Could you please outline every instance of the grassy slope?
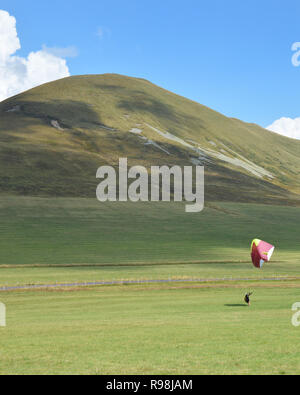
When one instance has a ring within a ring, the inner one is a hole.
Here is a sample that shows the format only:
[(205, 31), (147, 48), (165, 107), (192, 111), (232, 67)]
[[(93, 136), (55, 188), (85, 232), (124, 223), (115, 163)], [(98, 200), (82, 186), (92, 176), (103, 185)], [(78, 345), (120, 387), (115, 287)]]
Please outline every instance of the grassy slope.
[[(0, 103), (0, 191), (23, 195), (74, 196), (94, 196), (97, 183), (95, 179), (96, 168), (105, 163), (116, 164), (121, 156), (128, 156), (130, 164), (141, 164), (147, 166), (155, 164), (191, 164), (191, 158), (197, 156), (193, 152), (159, 135), (145, 125), (148, 124), (182, 138), (194, 140), (206, 149), (212, 149), (212, 142), (216, 145), (215, 149), (220, 150), (226, 146), (227, 153), (230, 157), (229, 149), (271, 172), (275, 177), (273, 184), (268, 180), (260, 180), (241, 168), (231, 166), (222, 161), (215, 159), (206, 164), (206, 196), (210, 200), (277, 202), (285, 202), (290, 199), (297, 200), (298, 196), (291, 196), (287, 189), (296, 193), (300, 193), (300, 142), (285, 138), (252, 125), (228, 118), (199, 104), (166, 91), (144, 80), (114, 75), (72, 77), (44, 85)], [(139, 138), (128, 131), (138, 124), (148, 138), (156, 141), (172, 154), (168, 155), (152, 146), (145, 146)], [(51, 126), (51, 120), (58, 120), (64, 131), (58, 130)], [(19, 106), (20, 111), (10, 112), (15, 106)], [(114, 132), (105, 128), (114, 128)]]
[(300, 366), (298, 349), (299, 329), (291, 325), (292, 312), (291, 307), (299, 295), (298, 290), (287, 286), (257, 289), (250, 309), (241, 303), (246, 287), (241, 286), (235, 289), (212, 288), (208, 289), (175, 289), (146, 287), (110, 288), (68, 292), (22, 292), (1, 294), (1, 300), (7, 305), (7, 328), (0, 328), (0, 374), (6, 374), (202, 374), (300, 374)]
[[(0, 199), (0, 267), (7, 264), (8, 268), (0, 268), (0, 285), (44, 283), (103, 280), (201, 277), (205, 278), (226, 277), (261, 277), (275, 275), (299, 275), (300, 258), (298, 228), (300, 212), (298, 208), (247, 204), (219, 203), (209, 207), (199, 214), (186, 214), (182, 204), (124, 204), (118, 203), (102, 204), (93, 199), (52, 199), (9, 197)], [(277, 248), (273, 263), (266, 266), (262, 272), (252, 267), (249, 254), (251, 239), (258, 236), (275, 244)], [(106, 267), (62, 267), (67, 264), (114, 265)], [(24, 269), (23, 265), (37, 265), (42, 267)], [(150, 266), (119, 266), (123, 264), (138, 264)], [(17, 265), (21, 268), (8, 269), (12, 265)], [(47, 268), (50, 264), (61, 267)]]

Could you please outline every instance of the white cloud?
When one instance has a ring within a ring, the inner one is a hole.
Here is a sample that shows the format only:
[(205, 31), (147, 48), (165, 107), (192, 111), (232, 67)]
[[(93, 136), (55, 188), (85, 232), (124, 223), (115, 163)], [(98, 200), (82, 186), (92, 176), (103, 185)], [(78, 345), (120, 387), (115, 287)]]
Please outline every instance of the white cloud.
[(287, 137), (298, 139), (300, 139), (300, 118), (294, 118), (296, 119), (282, 117), (284, 118), (277, 120), (271, 125), (266, 128), (269, 130), (278, 133)]
[(0, 10), (0, 39), (1, 37), (0, 44), (0, 63), (4, 62), (13, 54), (19, 49), (21, 48), (19, 40), (17, 36), (16, 25), (16, 21), (14, 17), (10, 16), (7, 12)]
[(20, 41), (17, 34), (16, 25), (16, 19), (4, 10), (0, 10), (0, 101), (41, 84), (69, 76), (70, 74), (66, 61), (58, 52), (53, 52), (45, 47), (41, 50), (37, 52), (32, 52), (25, 58), (14, 55), (21, 47)]
[(57, 57), (64, 58), (73, 58), (78, 56), (78, 51), (76, 47), (75, 46), (71, 46), (62, 48), (58, 47), (48, 47), (45, 45), (43, 45), (42, 48), (43, 51), (53, 55)]

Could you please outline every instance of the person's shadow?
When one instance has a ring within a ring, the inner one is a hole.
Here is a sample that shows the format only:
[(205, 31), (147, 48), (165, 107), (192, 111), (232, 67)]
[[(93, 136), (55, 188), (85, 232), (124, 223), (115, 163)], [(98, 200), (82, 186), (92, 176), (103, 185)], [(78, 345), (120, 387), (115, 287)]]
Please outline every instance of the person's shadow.
[(247, 305), (245, 304), (226, 304), (223, 306), (228, 307), (247, 307)]

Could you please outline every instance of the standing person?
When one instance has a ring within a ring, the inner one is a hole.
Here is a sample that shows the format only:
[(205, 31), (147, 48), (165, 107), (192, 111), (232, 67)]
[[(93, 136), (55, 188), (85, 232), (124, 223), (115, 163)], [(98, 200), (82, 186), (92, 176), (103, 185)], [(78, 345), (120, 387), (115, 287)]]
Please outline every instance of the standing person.
[(249, 304), (247, 305), (250, 306), (251, 305), (250, 298), (250, 297), (253, 293), (254, 292), (250, 292), (246, 294), (244, 299), (245, 303)]

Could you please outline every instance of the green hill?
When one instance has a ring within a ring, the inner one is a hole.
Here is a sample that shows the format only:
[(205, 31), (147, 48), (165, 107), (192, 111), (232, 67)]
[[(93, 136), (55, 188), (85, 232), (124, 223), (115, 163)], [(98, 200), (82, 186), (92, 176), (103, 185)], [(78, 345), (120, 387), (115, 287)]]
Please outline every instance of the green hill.
[(91, 75), (71, 77), (40, 86), (0, 103), (0, 193), (33, 196), (55, 196), (94, 197), (98, 181), (95, 177), (97, 168), (103, 164), (117, 165), (120, 157), (128, 157), (129, 165), (180, 165), (203, 164), (206, 169), (206, 199), (212, 201), (229, 201), (300, 204), (300, 141), (289, 139), (268, 131), (256, 125), (244, 123), (235, 119), (228, 118), (204, 106), (169, 92), (145, 80), (116, 75)]

